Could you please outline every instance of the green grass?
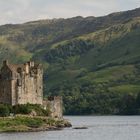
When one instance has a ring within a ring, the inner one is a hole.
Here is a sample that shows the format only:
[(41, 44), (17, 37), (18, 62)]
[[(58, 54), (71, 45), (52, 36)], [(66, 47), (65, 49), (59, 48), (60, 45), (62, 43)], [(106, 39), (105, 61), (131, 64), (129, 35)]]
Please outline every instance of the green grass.
[(26, 131), (30, 128), (35, 128), (39, 127), (43, 125), (43, 123), (45, 123), (43, 119), (39, 118), (22, 117), (16, 117), (14, 118), (0, 118), (0, 129), (1, 133), (3, 131)]
[(64, 126), (70, 123), (64, 120), (56, 120), (52, 118), (41, 117), (37, 117), (21, 116), (17, 116), (15, 117), (8, 117), (0, 118), (0, 132), (17, 132), (32, 131), (30, 130), (40, 128), (46, 126), (46, 129), (53, 126), (57, 127), (62, 126)]
[(84, 81), (84, 80), (88, 81), (87, 80), (96, 82), (97, 83), (104, 82), (108, 82), (110, 80), (114, 80), (114, 81), (118, 79), (119, 79), (125, 75), (129, 75), (133, 74), (133, 73), (135, 69), (133, 65), (127, 65), (125, 66), (117, 66), (111, 67), (101, 70), (89, 73), (85, 76), (79, 79), (80, 80)]
[(132, 94), (132, 96), (135, 92), (136, 93), (140, 92), (140, 85), (133, 85), (127, 84), (129, 85), (123, 85), (111, 87), (110, 86), (109, 90), (117, 93), (117, 92), (121, 93), (125, 94), (124, 93), (128, 94)]

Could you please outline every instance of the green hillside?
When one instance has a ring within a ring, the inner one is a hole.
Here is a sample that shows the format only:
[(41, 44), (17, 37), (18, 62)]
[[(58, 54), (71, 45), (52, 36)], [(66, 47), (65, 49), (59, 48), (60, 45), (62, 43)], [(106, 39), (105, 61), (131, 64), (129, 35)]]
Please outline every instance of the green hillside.
[(140, 8), (134, 10), (123, 12), (115, 13), (102, 17), (77, 17), (66, 19), (59, 19), (35, 21), (17, 25), (6, 25), (0, 26), (0, 62), (5, 59), (9, 59), (13, 62), (19, 63), (27, 61), (31, 59), (43, 63), (44, 69), (44, 92), (45, 96), (54, 95), (62, 95), (64, 99), (64, 109), (66, 114), (139, 114), (140, 102), (140, 58)]

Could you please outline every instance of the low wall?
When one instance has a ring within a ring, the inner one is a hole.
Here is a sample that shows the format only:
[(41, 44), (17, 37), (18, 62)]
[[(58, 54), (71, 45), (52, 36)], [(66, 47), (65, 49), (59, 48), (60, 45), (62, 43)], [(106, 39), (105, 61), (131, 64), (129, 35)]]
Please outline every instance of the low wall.
[(44, 109), (45, 108), (49, 107), (51, 112), (51, 117), (56, 118), (63, 118), (63, 107), (62, 103), (63, 105), (62, 97), (60, 96), (53, 96), (55, 97), (51, 96), (53, 97), (48, 97), (48, 99), (45, 99), (43, 102)]

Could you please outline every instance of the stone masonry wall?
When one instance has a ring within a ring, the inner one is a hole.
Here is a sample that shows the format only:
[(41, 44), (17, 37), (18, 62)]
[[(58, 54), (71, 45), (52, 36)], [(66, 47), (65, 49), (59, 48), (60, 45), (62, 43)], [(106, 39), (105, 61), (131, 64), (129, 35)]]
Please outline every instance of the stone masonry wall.
[(51, 117), (56, 118), (62, 118), (63, 116), (63, 109), (62, 105), (63, 107), (62, 97), (60, 96), (56, 96), (52, 97), (48, 97), (48, 99), (44, 101), (43, 105), (45, 106), (43, 107), (49, 106), (51, 113)]
[(25, 78), (23, 78), (19, 79), (19, 83), (20, 82), (17, 87), (17, 92), (18, 98), (17, 96), (18, 100), (18, 104), (24, 104), (28, 103), (35, 104), (42, 104), (43, 102), (43, 88), (42, 84), (43, 86), (42, 77), (42, 73), (41, 71), (37, 71), (39, 72), (35, 75), (31, 76), (30, 74), (26, 75), (27, 74), (21, 76)]
[(4, 62), (0, 72), (0, 103), (4, 103), (13, 105), (20, 104), (24, 104), (28, 103), (33, 104), (43, 104), (43, 70), (41, 66), (39, 65), (34, 65), (34, 62), (29, 62), (25, 64), (21, 65), (12, 65), (7, 63), (9, 62)]
[(11, 83), (12, 85), (11, 80), (11, 71), (5, 67), (2, 69), (1, 68), (1, 72), (5, 74), (1, 75), (0, 76), (0, 103), (5, 103), (9, 104), (10, 103), (11, 105), (11, 97), (12, 99), (11, 94)]

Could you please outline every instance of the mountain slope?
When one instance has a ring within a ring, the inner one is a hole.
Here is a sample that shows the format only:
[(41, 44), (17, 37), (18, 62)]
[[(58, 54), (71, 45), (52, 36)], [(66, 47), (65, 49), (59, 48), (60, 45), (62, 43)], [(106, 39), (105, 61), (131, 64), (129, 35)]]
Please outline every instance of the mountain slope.
[[(81, 17), (77, 17), (66, 19), (45, 20), (25, 23), (26, 24), (0, 26), (0, 61), (7, 58), (16, 63), (24, 62), (31, 59), (44, 64), (44, 95), (61, 95), (64, 97), (65, 109), (67, 114), (90, 114), (94, 113), (99, 114), (134, 114), (138, 113), (136, 104), (140, 89), (140, 36), (140, 8), (134, 10), (123, 12), (115, 13), (102, 17), (89, 17), (85, 18)], [(127, 103), (129, 103), (131, 107), (127, 108)], [(126, 101), (124, 106), (122, 100)]]

